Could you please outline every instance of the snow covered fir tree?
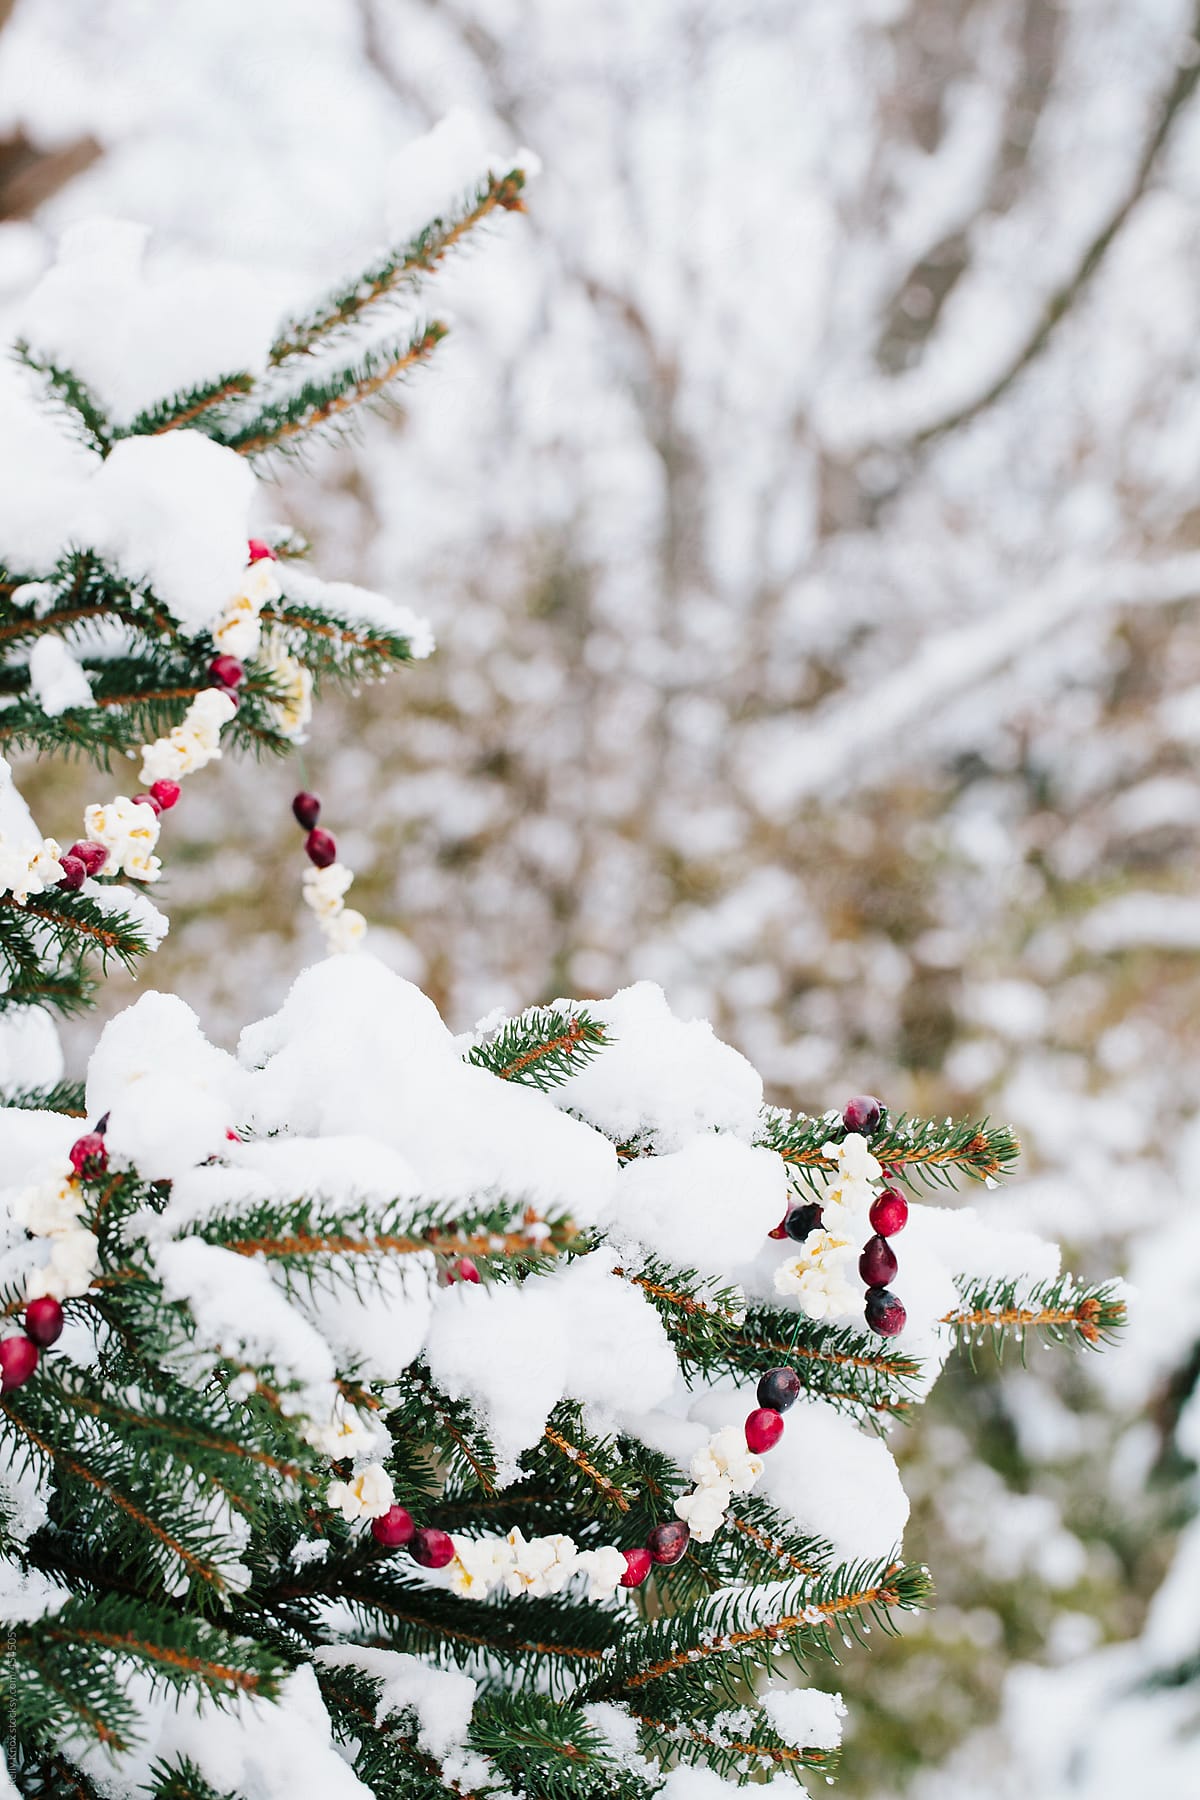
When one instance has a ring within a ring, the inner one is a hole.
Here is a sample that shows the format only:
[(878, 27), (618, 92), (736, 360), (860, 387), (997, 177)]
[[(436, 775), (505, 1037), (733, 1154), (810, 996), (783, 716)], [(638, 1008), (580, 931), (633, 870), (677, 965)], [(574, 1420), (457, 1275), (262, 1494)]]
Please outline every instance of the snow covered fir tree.
[(43, 837), (5, 770), (0, 806), (0, 1020), (16, 1082), (0, 1115), (0, 1614), (1, 1793), (204, 1800), (470, 1795), (692, 1800), (830, 1776), (846, 1710), (831, 1667), (842, 1647), (928, 1601), (931, 1573), (902, 1559), (907, 1503), (886, 1438), (925, 1396), (956, 1343), (1040, 1333), (1096, 1347), (1121, 1321), (1120, 1295), (1062, 1276), (1054, 1246), (917, 1195), (1008, 1173), (1018, 1147), (989, 1121), (902, 1118), (863, 1095), (814, 1118), (769, 1106), (752, 1065), (645, 982), (605, 1000), (548, 1000), (455, 1037), (427, 998), (374, 957), (318, 797), (298, 791), (296, 882), (329, 951), (230, 1052), (210, 1043), (182, 999), (149, 991), (101, 1032), (82, 1085), (59, 1079), (50, 1015), (80, 1007), (107, 961), (139, 962), (163, 940), (173, 810), (223, 751), (287, 752), (305, 736), (315, 688), (374, 679), (433, 648), (426, 626), (402, 605), (311, 572), (302, 543), (265, 522), (272, 459), (335, 432), (435, 352), (446, 328), (419, 311), (427, 282), (450, 252), (522, 202), (530, 158), (490, 156), (459, 121), (413, 151), (411, 206), (431, 221), (354, 279), (280, 325), (235, 291), (145, 266), (140, 233), (111, 223), (74, 233), (34, 296), (0, 394), (1, 747), (130, 765), (134, 780), (104, 774), (78, 828)]

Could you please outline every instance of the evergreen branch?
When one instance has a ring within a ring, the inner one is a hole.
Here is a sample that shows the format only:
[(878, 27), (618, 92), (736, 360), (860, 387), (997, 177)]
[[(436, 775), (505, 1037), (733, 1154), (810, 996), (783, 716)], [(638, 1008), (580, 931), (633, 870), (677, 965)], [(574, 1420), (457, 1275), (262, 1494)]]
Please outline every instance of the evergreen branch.
[(381, 350), (369, 348), (358, 363), (312, 378), (294, 392), (268, 404), (240, 428), (214, 434), (220, 442), (244, 455), (251, 456), (287, 447), (291, 440), (340, 421), (349, 410), (374, 398), (406, 372), (429, 358), (447, 333), (447, 326), (437, 321), (418, 329), (408, 342)]
[(99, 948), (105, 959), (114, 954), (129, 968), (152, 948), (141, 927), (131, 920), (124, 928), (111, 923), (118, 916), (102, 909), (86, 896), (50, 890), (35, 898), (20, 901), (11, 894), (0, 895), (0, 906), (11, 912), (35, 919), (50, 927), (51, 934), (59, 944), (76, 936)]
[(902, 1351), (873, 1347), (878, 1342), (866, 1334), (809, 1320), (803, 1314), (754, 1306), (729, 1340), (725, 1353), (730, 1365), (752, 1375), (773, 1363), (795, 1367), (807, 1391), (835, 1404), (903, 1417), (913, 1404), (906, 1388), (920, 1373), (919, 1365)]
[(576, 1470), (592, 1482), (605, 1500), (619, 1511), (625, 1513), (629, 1511), (630, 1502), (622, 1490), (593, 1463), (581, 1448), (571, 1442), (551, 1425), (547, 1424), (543, 1432), (544, 1439), (571, 1462)]
[(351, 623), (308, 602), (299, 607), (285, 599), (263, 607), (262, 622), (303, 637), (303, 661), (318, 680), (325, 675), (351, 680), (370, 679), (391, 669), (396, 664), (413, 660), (411, 640), (401, 634), (386, 632), (378, 627)]
[(45, 1644), (91, 1645), (95, 1650), (142, 1664), (154, 1680), (179, 1688), (199, 1687), (218, 1701), (238, 1691), (270, 1697), (276, 1690), (283, 1670), (277, 1659), (253, 1640), (232, 1638), (225, 1630), (205, 1621), (172, 1612), (141, 1597), (136, 1600), (107, 1596), (71, 1600), (61, 1611), (29, 1627), (29, 1637)]
[(39, 1088), (13, 1088), (4, 1093), (3, 1106), (12, 1108), (55, 1112), (77, 1118), (86, 1118), (85, 1089), (83, 1082), (64, 1080), (49, 1087)]
[(833, 1761), (828, 1752), (815, 1749), (798, 1749), (789, 1745), (762, 1721), (756, 1725), (760, 1735), (753, 1739), (713, 1735), (700, 1729), (694, 1722), (658, 1720), (632, 1709), (632, 1716), (642, 1728), (644, 1748), (658, 1755), (679, 1755), (688, 1761), (701, 1762), (716, 1773), (729, 1777), (736, 1776), (747, 1761), (760, 1767), (770, 1763), (794, 1773), (801, 1767), (827, 1771)]
[(505, 1080), (512, 1080), (544, 1091), (563, 1082), (594, 1057), (607, 1040), (604, 1027), (585, 1011), (572, 1013), (544, 1007), (533, 1007), (507, 1022), (485, 1042), (471, 1047), (466, 1060)]
[[(973, 1179), (997, 1179), (1019, 1156), (1020, 1145), (1009, 1127), (984, 1122), (912, 1119), (902, 1115), (892, 1121), (886, 1113), (869, 1141), (871, 1153), (885, 1168), (920, 1180), (929, 1185), (948, 1185), (955, 1170)], [(820, 1188), (813, 1175), (832, 1175), (836, 1166), (824, 1153), (825, 1146), (841, 1143), (847, 1134), (840, 1114), (828, 1113), (816, 1118), (770, 1110), (764, 1114), (764, 1130), (757, 1142), (774, 1150), (812, 1186)]]
[(240, 396), (248, 395), (254, 387), (254, 377), (247, 372), (239, 372), (194, 386), (158, 403), (138, 414), (129, 426), (118, 432), (118, 436), (162, 435), (171, 430), (189, 426)]
[(26, 341), (20, 340), (13, 345), (14, 355), (24, 366), (44, 379), (49, 397), (56, 401), (75, 426), (79, 436), (87, 446), (106, 456), (111, 447), (113, 433), (106, 413), (84, 382), (71, 371), (47, 359), (38, 356)]
[(501, 178), (489, 176), (486, 185), (474, 194), (464, 210), (447, 220), (437, 219), (408, 244), (394, 251), (354, 282), (333, 293), (307, 316), (286, 323), (269, 352), (269, 364), (276, 367), (294, 357), (311, 353), (315, 345), (357, 323), (367, 310), (403, 289), (418, 286), (474, 228), (498, 210), (524, 211), (521, 195), (525, 179), (524, 172), (516, 168)]
[(440, 1392), (422, 1361), (407, 1368), (402, 1382), (400, 1402), (387, 1421), (394, 1438), (405, 1435), (415, 1424), (421, 1431), (423, 1437), (436, 1439), (439, 1429), (449, 1441), (451, 1467), (474, 1478), (485, 1494), (494, 1494), (499, 1484), (495, 1454), (482, 1433), (477, 1430), (469, 1408), (463, 1402), (452, 1400)]
[(169, 1762), (157, 1761), (150, 1770), (153, 1800), (240, 1800), (240, 1796), (227, 1792), (220, 1792), (211, 1785), (190, 1758), (184, 1756), (173, 1758)]
[(960, 1306), (944, 1316), (941, 1322), (954, 1326), (972, 1349), (983, 1333), (989, 1333), (997, 1356), (1002, 1355), (1006, 1335), (1016, 1333), (1023, 1343), (1028, 1332), (1035, 1331), (1058, 1343), (1071, 1338), (1092, 1349), (1113, 1341), (1126, 1322), (1127, 1308), (1115, 1282), (1080, 1290), (1071, 1275), (1033, 1286), (1015, 1281), (999, 1284), (980, 1282), (967, 1291)]

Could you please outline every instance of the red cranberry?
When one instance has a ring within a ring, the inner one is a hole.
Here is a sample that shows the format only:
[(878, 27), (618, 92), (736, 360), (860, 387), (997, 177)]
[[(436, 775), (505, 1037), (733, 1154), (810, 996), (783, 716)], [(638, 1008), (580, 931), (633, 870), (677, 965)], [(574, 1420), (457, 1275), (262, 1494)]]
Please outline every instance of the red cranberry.
[(78, 1176), (94, 1176), (103, 1173), (107, 1167), (107, 1152), (103, 1137), (97, 1132), (84, 1133), (72, 1146), (68, 1154), (73, 1169)]
[(92, 841), (81, 841), (73, 844), (68, 853), (83, 863), (88, 875), (95, 876), (102, 870), (108, 860), (109, 853), (105, 845)]
[(386, 1513), (372, 1520), (370, 1529), (373, 1538), (381, 1545), (388, 1548), (400, 1547), (410, 1542), (414, 1535), (414, 1523), (408, 1511), (399, 1505), (393, 1505)]
[(757, 1389), (758, 1406), (781, 1413), (793, 1405), (801, 1390), (800, 1378), (794, 1369), (787, 1367), (779, 1367), (766, 1372), (760, 1379)]
[(248, 542), (248, 560), (251, 564), (264, 559), (277, 560), (275, 551), (263, 540), (256, 538), (251, 538)]
[(160, 801), (152, 793), (145, 792), (133, 795), (133, 803), (150, 806), (158, 817), (163, 809)]
[(868, 1288), (885, 1287), (897, 1274), (898, 1262), (895, 1254), (884, 1237), (877, 1235), (868, 1240), (859, 1258), (859, 1275)]
[(651, 1571), (653, 1561), (650, 1550), (639, 1547), (625, 1552), (626, 1569), (620, 1580), (620, 1586), (627, 1588), (636, 1588), (644, 1582)]
[(78, 891), (88, 876), (87, 868), (81, 859), (66, 852), (59, 859), (64, 873), (56, 885), (60, 889), (66, 891)]
[(434, 1569), (446, 1566), (456, 1556), (451, 1536), (438, 1528), (421, 1528), (414, 1532), (409, 1545), (410, 1553), (415, 1561), (422, 1566)]
[(222, 654), (215, 657), (209, 665), (209, 673), (214, 681), (227, 688), (236, 688), (244, 679), (245, 672), (242, 663), (230, 655)]
[(451, 1271), (451, 1282), (458, 1281), (474, 1284), (480, 1284), (481, 1278), (477, 1265), (472, 1259), (464, 1257), (457, 1260)]
[(312, 829), (317, 823), (320, 814), (321, 804), (318, 796), (302, 790), (294, 796), (292, 803), (293, 814), (300, 826), (307, 831)]
[(306, 853), (315, 866), (322, 868), (329, 866), (335, 862), (337, 854), (335, 838), (320, 827), (309, 831), (305, 844)]
[(28, 1336), (14, 1335), (0, 1340), (0, 1392), (8, 1392), (22, 1385), (33, 1373), (37, 1366), (39, 1353), (36, 1345)]
[(648, 1534), (646, 1547), (653, 1562), (660, 1566), (670, 1566), (680, 1561), (686, 1552), (690, 1536), (690, 1529), (685, 1522), (673, 1520), (656, 1525)]
[(785, 1234), (794, 1241), (804, 1242), (812, 1231), (821, 1227), (823, 1220), (822, 1207), (816, 1203), (808, 1203), (791, 1209), (784, 1222)]
[(777, 1240), (781, 1240), (785, 1238), (787, 1234), (786, 1229), (787, 1213), (777, 1226), (771, 1229), (767, 1234), (770, 1239)]
[(902, 1302), (888, 1288), (875, 1286), (868, 1289), (865, 1304), (865, 1316), (868, 1326), (882, 1336), (895, 1336), (905, 1327), (907, 1315)]
[(152, 783), (149, 790), (150, 795), (155, 799), (162, 810), (169, 810), (177, 804), (181, 794), (181, 789), (178, 783), (172, 780), (164, 778)]
[(872, 1204), (869, 1215), (871, 1225), (880, 1236), (889, 1237), (902, 1230), (908, 1220), (908, 1203), (906, 1197), (896, 1189), (886, 1188), (878, 1196)]
[(843, 1114), (843, 1121), (847, 1132), (870, 1136), (875, 1131), (882, 1115), (882, 1104), (876, 1097), (866, 1095), (853, 1097), (848, 1103)]
[(759, 1407), (749, 1414), (745, 1423), (745, 1436), (748, 1448), (755, 1454), (761, 1454), (771, 1449), (778, 1441), (784, 1429), (784, 1421), (779, 1412), (771, 1408)]
[(56, 1342), (62, 1333), (64, 1322), (63, 1310), (58, 1300), (50, 1296), (43, 1296), (28, 1302), (24, 1314), (25, 1331), (34, 1344), (43, 1349), (48, 1348)]

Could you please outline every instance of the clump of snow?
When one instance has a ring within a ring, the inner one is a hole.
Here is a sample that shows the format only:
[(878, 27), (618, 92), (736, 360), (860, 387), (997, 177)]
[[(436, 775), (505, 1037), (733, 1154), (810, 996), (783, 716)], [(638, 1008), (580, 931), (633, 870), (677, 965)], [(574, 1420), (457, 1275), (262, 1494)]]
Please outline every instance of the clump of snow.
[(761, 1795), (773, 1796), (773, 1800), (794, 1800), (805, 1793), (788, 1774), (776, 1774), (760, 1786), (750, 1789), (735, 1778), (727, 1780), (710, 1770), (682, 1764), (671, 1771), (659, 1792), (659, 1800), (729, 1800), (730, 1796), (739, 1795), (744, 1800), (747, 1792), (753, 1793), (755, 1800)]
[(761, 1696), (762, 1706), (775, 1730), (786, 1743), (796, 1748), (832, 1750), (840, 1746), (842, 1735), (842, 1720), (848, 1712), (841, 1695), (810, 1688), (771, 1689)]
[(464, 107), (453, 108), (432, 130), (407, 144), (392, 160), (387, 177), (388, 198), (386, 212), (387, 232), (401, 243), (417, 235), (436, 218), (444, 216), (490, 175), (501, 176), (520, 166), (530, 178), (540, 171), (539, 161), (530, 150), (503, 152), (489, 148), (481, 119)]
[[(643, 980), (604, 1001), (587, 1003), (587, 1011), (604, 1025), (608, 1041), (604, 1049), (553, 1091), (556, 1103), (578, 1114), (621, 1142), (646, 1137), (659, 1153), (681, 1149), (699, 1133), (714, 1130), (730, 1132), (749, 1141), (754, 1136), (763, 1102), (762, 1078), (739, 1052), (717, 1038), (707, 1020), (681, 1020), (672, 1013), (661, 987)], [(566, 1011), (579, 1011), (579, 1002), (564, 1000), (556, 1003)]]
[(109, 1114), (108, 1141), (110, 1153), (127, 1159), (149, 1180), (179, 1175), (227, 1145), (227, 1131), (237, 1122), (246, 1077), (234, 1059), (208, 1042), (193, 1011), (176, 997), (151, 991), (105, 1026), (88, 1068), (87, 1105), (90, 1117)]
[(407, 606), (371, 590), (346, 582), (326, 582), (295, 560), (279, 564), (279, 577), (285, 598), (292, 602), (313, 604), (343, 619), (350, 625), (381, 629), (407, 638), (413, 659), (424, 659), (431, 656), (436, 646), (432, 630), (427, 620)]
[(67, 432), (54, 412), (39, 404), (32, 377), (0, 355), (0, 491), (5, 497), (0, 513), (0, 561), (13, 570), (31, 574), (48, 572), (66, 546), (72, 520), (78, 516), (87, 487), (100, 465), (100, 457)]
[(70, 709), (91, 706), (93, 702), (89, 676), (60, 638), (47, 635), (38, 639), (29, 655), (29, 677), (31, 694), (47, 716), (55, 717)]
[(221, 376), (264, 368), (280, 297), (251, 268), (223, 265), (211, 258), (146, 268), (149, 229), (132, 221), (100, 218), (77, 223), (62, 233), (56, 260), (29, 295), (22, 314), (22, 332), (39, 355), (77, 374), (120, 425), (157, 401)]
[(276, 1285), (266, 1264), (196, 1238), (157, 1243), (153, 1256), (168, 1299), (186, 1302), (196, 1323), (199, 1342), (207, 1348), (256, 1368), (267, 1368), (306, 1387), (332, 1381), (336, 1369), (328, 1346)]
[(56, 1026), (50, 1014), (40, 1007), (15, 1007), (0, 1014), (0, 1093), (51, 1087), (61, 1079), (64, 1071), (64, 1055)]
[(245, 567), (250, 513), (256, 480), (246, 459), (195, 430), (178, 429), (158, 436), (141, 436), (118, 441), (91, 481), (74, 531), (79, 541), (98, 552), (132, 582), (147, 582), (186, 632), (193, 635), (213, 626), (237, 589)]
[(416, 1715), (418, 1747), (435, 1759), (447, 1779), (464, 1785), (490, 1785), (488, 1768), (483, 1759), (464, 1749), (477, 1691), (477, 1682), (460, 1671), (436, 1668), (412, 1655), (387, 1650), (341, 1645), (317, 1651), (315, 1660), (330, 1666), (348, 1666), (362, 1671), (379, 1683), (379, 1699), (376, 1714), (376, 1723), (408, 1714)]
[(619, 1175), (605, 1222), (615, 1244), (640, 1244), (677, 1266), (724, 1277), (757, 1254), (768, 1231), (777, 1224), (788, 1208), (788, 1184), (783, 1162), (775, 1152), (751, 1146), (731, 1135), (707, 1133), (664, 1155), (634, 1158)]

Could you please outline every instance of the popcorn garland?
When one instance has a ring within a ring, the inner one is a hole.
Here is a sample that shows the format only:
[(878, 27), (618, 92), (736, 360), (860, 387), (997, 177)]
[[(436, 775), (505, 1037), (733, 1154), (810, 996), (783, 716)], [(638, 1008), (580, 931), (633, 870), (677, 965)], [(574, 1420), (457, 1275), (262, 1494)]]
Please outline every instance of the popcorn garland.
[(354, 873), (337, 859), (336, 841), (329, 832), (318, 826), (321, 804), (317, 796), (302, 790), (293, 799), (292, 810), (298, 824), (306, 831), (305, 850), (311, 865), (303, 879), (303, 900), (314, 913), (331, 953), (351, 952), (361, 946), (367, 930), (367, 921), (361, 913), (345, 905), (345, 896), (354, 880)]

